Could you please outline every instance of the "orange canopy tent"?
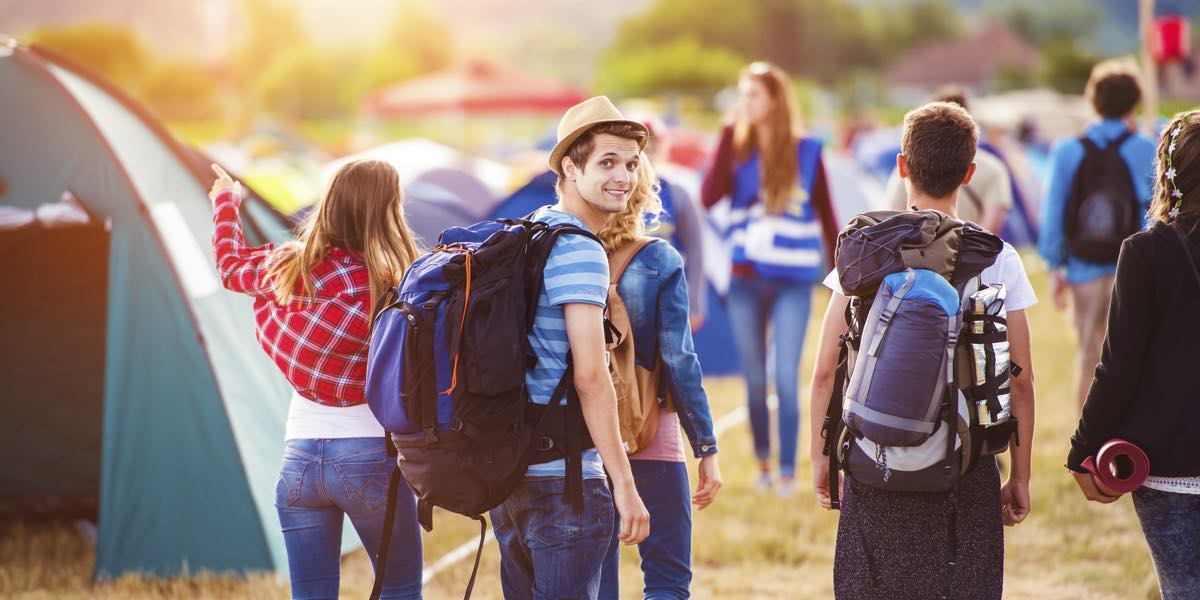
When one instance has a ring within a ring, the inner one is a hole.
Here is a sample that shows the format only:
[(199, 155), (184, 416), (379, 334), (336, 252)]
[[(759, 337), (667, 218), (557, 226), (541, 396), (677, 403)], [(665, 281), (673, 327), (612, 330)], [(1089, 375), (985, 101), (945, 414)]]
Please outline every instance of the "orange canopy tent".
[(381, 118), (419, 118), (439, 114), (477, 115), (531, 112), (560, 112), (587, 98), (584, 94), (568, 85), (528, 74), (508, 66), (484, 60), (476, 59), (440, 71), (387, 86), (369, 94), (364, 103), (364, 111), (371, 116)]

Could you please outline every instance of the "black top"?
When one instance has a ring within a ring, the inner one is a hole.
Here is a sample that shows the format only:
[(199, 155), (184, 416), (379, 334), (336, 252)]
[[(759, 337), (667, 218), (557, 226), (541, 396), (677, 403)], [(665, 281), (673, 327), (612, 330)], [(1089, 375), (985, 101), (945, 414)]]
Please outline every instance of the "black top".
[[(1200, 475), (1200, 288), (1177, 234), (1167, 225), (1160, 223), (1125, 240), (1120, 251), (1103, 350), (1066, 463), (1071, 470), (1082, 471), (1081, 462), (1115, 436), (1139, 445), (1149, 457), (1151, 475), (1174, 477)], [(1184, 224), (1191, 256), (1200, 263), (1200, 227)]]

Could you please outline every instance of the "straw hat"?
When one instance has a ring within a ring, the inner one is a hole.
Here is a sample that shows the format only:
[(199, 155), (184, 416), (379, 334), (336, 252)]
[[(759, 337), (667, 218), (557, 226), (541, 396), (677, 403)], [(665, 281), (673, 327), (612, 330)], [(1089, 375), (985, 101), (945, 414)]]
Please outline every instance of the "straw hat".
[(611, 101), (606, 96), (597, 96), (584, 101), (570, 108), (564, 115), (557, 129), (557, 142), (550, 154), (549, 163), (551, 170), (562, 176), (561, 166), (562, 160), (574, 142), (591, 128), (597, 125), (607, 123), (626, 123), (646, 133), (646, 137), (639, 142), (639, 150), (643, 150), (650, 133), (643, 123), (625, 118)]

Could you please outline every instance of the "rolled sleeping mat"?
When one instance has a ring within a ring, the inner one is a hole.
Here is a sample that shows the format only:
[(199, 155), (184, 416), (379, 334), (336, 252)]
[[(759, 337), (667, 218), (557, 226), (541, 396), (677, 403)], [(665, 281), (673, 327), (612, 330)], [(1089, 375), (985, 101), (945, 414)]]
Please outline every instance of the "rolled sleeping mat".
[(1143, 485), (1149, 474), (1149, 460), (1144, 451), (1134, 444), (1122, 439), (1114, 438), (1103, 445), (1094, 457), (1087, 457), (1081, 465), (1107, 488), (1123, 494), (1135, 491)]

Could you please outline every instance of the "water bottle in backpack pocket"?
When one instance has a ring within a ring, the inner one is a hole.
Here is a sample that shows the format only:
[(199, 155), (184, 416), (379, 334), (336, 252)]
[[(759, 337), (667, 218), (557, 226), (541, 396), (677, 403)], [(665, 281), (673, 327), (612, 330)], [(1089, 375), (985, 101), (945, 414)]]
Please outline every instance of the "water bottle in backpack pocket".
[(972, 450), (979, 455), (994, 455), (1007, 450), (1010, 438), (1016, 430), (1016, 420), (1012, 414), (1011, 377), (1020, 374), (1021, 368), (1010, 360), (1006, 310), (1005, 305), (1006, 291), (1003, 284), (978, 285), (966, 298), (964, 304), (964, 326), (960, 342), (958, 356), (959, 381), (973, 412), (972, 416), (977, 432), (974, 437), (978, 447)]

